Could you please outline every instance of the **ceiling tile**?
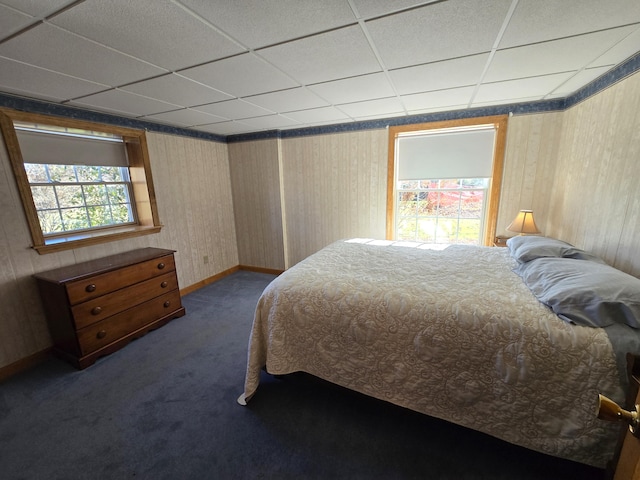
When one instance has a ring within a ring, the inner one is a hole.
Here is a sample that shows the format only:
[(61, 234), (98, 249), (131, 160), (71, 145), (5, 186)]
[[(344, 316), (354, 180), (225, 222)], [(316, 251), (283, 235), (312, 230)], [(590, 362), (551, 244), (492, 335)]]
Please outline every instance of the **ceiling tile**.
[(347, 1), (343, 0), (252, 0), (220, 2), (212, 2), (208, 0), (180, 0), (180, 2), (243, 44), (251, 48), (258, 48), (305, 36), (355, 23), (356, 19)]
[(310, 84), (381, 71), (380, 66), (365, 36), (359, 26), (344, 28), (264, 49), (258, 51), (259, 55), (303, 84)]
[(390, 69), (476, 54), (490, 51), (495, 41), (512, 0), (495, 0), (491, 2), (484, 0), (450, 0), (445, 2), (436, 3), (402, 13), (366, 22), (366, 27), (381, 56), (385, 67)]
[(467, 105), (472, 97), (475, 87), (461, 87), (430, 92), (407, 95), (400, 96), (402, 101), (409, 112), (421, 110), (446, 107), (450, 106)]
[(526, 98), (541, 98), (551, 92), (568, 79), (575, 73), (573, 72), (558, 74), (492, 83), (481, 85), (473, 101), (474, 103), (485, 102), (493, 102), (514, 100)]
[(121, 89), (181, 106), (188, 107), (230, 99), (234, 97), (176, 74), (169, 74), (163, 76), (140, 82), (122, 87)]
[(298, 84), (287, 76), (252, 53), (248, 53), (180, 71), (180, 75), (189, 78), (216, 89), (237, 97), (259, 94), (276, 90), (281, 90), (298, 86)]
[(367, 100), (394, 96), (395, 92), (384, 73), (371, 74), (328, 82), (309, 86), (308, 88), (333, 104), (350, 103), (357, 101)]
[(169, 70), (174, 70), (239, 53), (246, 50), (210, 27), (169, 0), (87, 0), (79, 5), (53, 18), (51, 23), (110, 47)]
[(308, 124), (313, 124), (347, 120), (351, 120), (348, 116), (336, 108), (331, 106), (328, 107), (324, 107), (298, 111), (294, 112), (288, 112), (287, 116), (301, 123)]
[(404, 108), (401, 103), (396, 97), (392, 97), (392, 98), (380, 99), (340, 105), (337, 107), (346, 114), (353, 118), (377, 116), (384, 116), (390, 114), (405, 112)]
[(640, 2), (636, 0), (617, 0), (613, 1), (591, 0), (519, 0), (516, 8), (500, 43), (499, 48), (510, 47), (538, 42), (606, 29), (617, 26), (640, 22)]
[(640, 26), (638, 26), (635, 31), (634, 31), (595, 60), (589, 66), (595, 67), (596, 66), (615, 65), (624, 61), (638, 53), (638, 47), (640, 44)]
[(190, 126), (208, 124), (219, 122), (228, 121), (228, 118), (220, 117), (191, 109), (181, 109), (173, 111), (150, 115), (141, 118), (142, 120), (159, 121), (164, 123), (181, 125), (186, 127)]
[(109, 88), (108, 86), (72, 77), (0, 57), (0, 88), (19, 94), (63, 101), (79, 96), (89, 95)]
[(579, 72), (559, 86), (551, 93), (550, 97), (567, 96), (573, 93), (583, 86), (594, 80), (606, 72), (611, 66), (605, 66), (603, 67), (599, 67), (586, 69)]
[(179, 106), (116, 89), (88, 96), (71, 102), (76, 105), (81, 105), (99, 109), (123, 113), (134, 116), (140, 116), (174, 110)]
[(62, 30), (49, 24), (42, 24), (0, 45), (0, 55), (69, 75), (87, 80), (114, 86), (120, 85), (163, 73), (165, 72), (160, 69)]
[(257, 129), (263, 130), (266, 129), (276, 129), (284, 127), (288, 127), (297, 125), (301, 125), (297, 121), (282, 115), (270, 115), (266, 116), (258, 117), (244, 119), (243, 122)]
[(409, 94), (478, 84), (490, 54), (476, 55), (411, 67), (390, 71), (389, 75), (399, 94)]
[(14, 33), (27, 26), (35, 21), (32, 16), (17, 11), (13, 9), (0, 4), (0, 39), (5, 38)]
[(195, 130), (222, 135), (229, 135), (246, 133), (251, 132), (256, 130), (254, 128), (241, 122), (233, 121), (228, 122), (224, 122), (207, 125), (203, 125), (194, 127), (194, 131)]
[(634, 30), (633, 26), (598, 32), (520, 47), (496, 51), (483, 81), (491, 82), (536, 76), (568, 71), (575, 71), (590, 63)]
[(370, 18), (389, 14), (390, 13), (424, 4), (431, 3), (439, 0), (424, 0), (420, 1), (414, 0), (351, 0), (361, 18)]
[(458, 105), (435, 106), (430, 108), (419, 109), (415, 110), (412, 110), (408, 113), (411, 115), (418, 115), (438, 112), (466, 110), (468, 108), (468, 104), (462, 104)]
[(311, 108), (315, 108), (328, 105), (328, 103), (317, 96), (308, 89), (303, 87), (299, 87), (292, 89), (284, 90), (276, 92), (258, 95), (244, 98), (244, 100), (272, 111), (280, 113)]
[(40, 18), (45, 17), (61, 9), (62, 8), (75, 2), (77, 0), (2, 0), (1, 3), (14, 8), (29, 15)]
[(234, 120), (240, 120), (246, 118), (273, 114), (274, 112), (239, 99), (235, 99), (206, 105), (199, 106), (193, 109)]

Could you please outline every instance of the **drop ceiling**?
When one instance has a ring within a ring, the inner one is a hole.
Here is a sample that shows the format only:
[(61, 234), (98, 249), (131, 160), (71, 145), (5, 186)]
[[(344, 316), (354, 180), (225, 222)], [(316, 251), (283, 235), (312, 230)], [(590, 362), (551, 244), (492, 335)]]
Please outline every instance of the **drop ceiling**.
[(0, 0), (0, 89), (1, 93), (223, 136), (273, 130), (283, 130), (565, 98), (640, 51), (640, 0), (447, 0), (441, 1), (371, 0)]

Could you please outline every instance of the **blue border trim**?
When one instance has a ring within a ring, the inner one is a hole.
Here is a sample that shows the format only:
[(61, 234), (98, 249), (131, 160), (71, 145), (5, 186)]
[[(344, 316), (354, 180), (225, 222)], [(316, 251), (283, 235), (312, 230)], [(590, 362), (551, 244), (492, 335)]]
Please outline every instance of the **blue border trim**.
[(227, 136), (227, 143), (234, 143), (273, 138), (291, 138), (305, 136), (386, 128), (390, 126), (394, 126), (471, 118), (507, 114), (512, 113), (516, 114), (558, 111), (565, 110), (565, 99), (556, 99), (552, 100), (529, 103), (511, 104), (471, 109), (457, 110), (417, 115), (348, 123), (303, 128), (287, 130), (276, 130)]
[(637, 72), (640, 68), (640, 52), (639, 52), (612, 70), (607, 72), (585, 86), (575, 93), (566, 98), (566, 108), (571, 107), (584, 100), (596, 94), (623, 79)]
[(556, 111), (563, 111), (592, 96), (640, 70), (640, 51), (617, 67), (594, 80), (575, 93), (565, 98), (535, 102), (503, 105), (432, 113), (375, 120), (328, 125), (287, 130), (274, 130), (243, 134), (225, 136), (134, 119), (36, 100), (16, 96), (0, 92), (0, 106), (28, 112), (53, 115), (157, 132), (195, 138), (223, 143), (233, 143), (276, 138), (288, 138), (386, 128), (393, 126), (507, 114), (526, 114)]
[(214, 141), (226, 144), (226, 136), (150, 122), (98, 112), (37, 100), (20, 97), (0, 92), (0, 106), (17, 110), (35, 113), (58, 116), (124, 127), (177, 135)]

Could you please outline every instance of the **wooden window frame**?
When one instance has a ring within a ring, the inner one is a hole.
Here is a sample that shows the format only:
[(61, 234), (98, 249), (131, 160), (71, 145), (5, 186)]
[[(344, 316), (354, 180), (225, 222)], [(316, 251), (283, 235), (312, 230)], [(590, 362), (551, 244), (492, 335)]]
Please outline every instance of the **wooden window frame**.
[(388, 149), (387, 203), (386, 222), (386, 236), (387, 240), (393, 240), (395, 229), (395, 200), (396, 180), (395, 147), (398, 134), (418, 131), (469, 127), (481, 125), (493, 125), (495, 129), (495, 143), (491, 177), (485, 221), (485, 226), (482, 241), (484, 246), (492, 246), (496, 234), (498, 210), (502, 182), (508, 115), (500, 115), (435, 122), (396, 126), (389, 126)]
[[(145, 131), (141, 130), (96, 123), (87, 121), (19, 111), (1, 108), (0, 113), (0, 127), (31, 235), (33, 248), (40, 254), (51, 253), (110, 242), (159, 232), (162, 227), (159, 220)], [(138, 222), (134, 225), (106, 227), (84, 232), (72, 232), (47, 238), (43, 235), (30, 187), (13, 121), (44, 124), (116, 134), (123, 138), (129, 162), (129, 170)]]

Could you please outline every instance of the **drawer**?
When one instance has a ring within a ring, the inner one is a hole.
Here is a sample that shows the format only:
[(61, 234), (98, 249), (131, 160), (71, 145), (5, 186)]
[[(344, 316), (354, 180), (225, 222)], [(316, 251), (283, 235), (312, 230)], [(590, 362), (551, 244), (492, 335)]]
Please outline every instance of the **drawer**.
[(73, 315), (76, 329), (80, 329), (123, 311), (143, 302), (164, 294), (170, 291), (178, 288), (177, 273), (173, 271), (136, 284), (124, 289), (115, 291), (97, 298), (75, 305), (71, 308)]
[(179, 291), (175, 290), (166, 294), (143, 303), (78, 331), (78, 339), (81, 351), (83, 356), (95, 351), (152, 322), (162, 317), (170, 314), (181, 307), (181, 301)]
[(67, 294), (71, 305), (74, 305), (95, 298), (128, 286), (175, 270), (175, 264), (173, 254), (162, 257), (131, 265), (114, 271), (105, 273), (81, 280), (70, 282), (66, 285)]

